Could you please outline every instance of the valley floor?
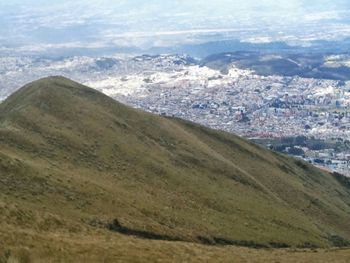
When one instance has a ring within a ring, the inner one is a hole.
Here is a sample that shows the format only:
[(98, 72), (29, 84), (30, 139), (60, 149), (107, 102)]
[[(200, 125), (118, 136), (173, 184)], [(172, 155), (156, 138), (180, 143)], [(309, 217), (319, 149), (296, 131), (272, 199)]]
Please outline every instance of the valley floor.
[(128, 236), (112, 233), (105, 232), (104, 230), (76, 234), (58, 233), (36, 232), (32, 230), (17, 230), (10, 227), (2, 227), (0, 234), (0, 262), (23, 262), (27, 263), (32, 262), (238, 262), (304, 262), (310, 263), (315, 262), (319, 263), (324, 262), (350, 262), (350, 249), (253, 249), (229, 246), (208, 246), (190, 243), (140, 239)]

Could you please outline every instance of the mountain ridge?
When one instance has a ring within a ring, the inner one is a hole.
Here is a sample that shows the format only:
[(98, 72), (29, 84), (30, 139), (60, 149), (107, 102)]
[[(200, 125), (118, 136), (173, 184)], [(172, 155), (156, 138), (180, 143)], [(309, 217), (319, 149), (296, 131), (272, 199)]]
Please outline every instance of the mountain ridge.
[(254, 247), (316, 247), (345, 246), (349, 244), (350, 190), (341, 180), (302, 161), (274, 153), (232, 134), (207, 128), (181, 119), (158, 116), (128, 107), (94, 90), (62, 77), (51, 77), (30, 83), (12, 95), (0, 105), (0, 191), (0, 203), (15, 204), (10, 208), (4, 207), (5, 213), (0, 214), (0, 218), (12, 226), (21, 229), (35, 229), (49, 233), (60, 231), (116, 233), (152, 239), (178, 240), (213, 245), (240, 245)]

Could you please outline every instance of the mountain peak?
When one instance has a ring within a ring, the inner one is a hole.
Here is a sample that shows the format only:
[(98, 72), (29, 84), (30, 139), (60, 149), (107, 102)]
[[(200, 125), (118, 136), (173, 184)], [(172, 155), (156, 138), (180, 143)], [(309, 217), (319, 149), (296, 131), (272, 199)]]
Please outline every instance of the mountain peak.
[[(229, 133), (214, 130), (179, 119), (167, 118), (133, 109), (119, 103), (99, 92), (62, 77), (49, 77), (26, 85), (0, 105), (0, 175), (5, 184), (0, 184), (0, 190), (6, 198), (15, 200), (25, 210), (28, 205), (37, 212), (28, 223), (34, 229), (38, 229), (48, 209), (56, 218), (57, 225), (79, 229), (83, 226), (93, 231), (97, 227), (102, 227), (105, 234), (111, 231), (169, 240), (180, 240), (210, 244), (236, 244), (260, 247), (281, 246), (327, 246), (336, 241), (350, 239), (349, 217), (350, 206), (349, 190), (347, 184), (341, 184), (335, 177), (308, 164), (267, 150)], [(48, 227), (47, 231), (57, 231), (57, 229)]]
[(18, 110), (24, 110), (29, 108), (27, 107), (35, 107), (47, 112), (49, 109), (61, 111), (65, 109), (69, 110), (72, 106), (79, 105), (78, 100), (90, 100), (94, 101), (99, 100), (101, 104), (102, 102), (107, 103), (117, 103), (107, 96), (100, 92), (69, 79), (62, 76), (52, 76), (44, 78), (32, 82), (26, 85), (10, 96), (0, 105), (0, 112), (15, 112)]
[(50, 76), (32, 82), (26, 85), (21, 89), (20, 89), (18, 93), (25, 92), (33, 92), (42, 91), (46, 89), (47, 89), (51, 91), (58, 90), (58, 91), (69, 90), (74, 92), (83, 91), (88, 92), (86, 93), (91, 93), (103, 95), (103, 94), (93, 89), (67, 78), (62, 76)]

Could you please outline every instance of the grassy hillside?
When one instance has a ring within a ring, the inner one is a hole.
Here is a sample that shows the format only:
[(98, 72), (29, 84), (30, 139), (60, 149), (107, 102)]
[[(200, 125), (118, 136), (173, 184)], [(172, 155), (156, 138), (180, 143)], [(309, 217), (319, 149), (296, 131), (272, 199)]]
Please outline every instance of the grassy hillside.
[(180, 250), (192, 253), (208, 250), (223, 253), (222, 248), (213, 247), (209, 250), (201, 245), (237, 245), (258, 248), (298, 247), (303, 248), (342, 246), (350, 245), (350, 189), (346, 183), (303, 162), (274, 153), (231, 134), (213, 130), (182, 120), (157, 116), (127, 107), (94, 90), (61, 77), (51, 77), (28, 84), (10, 97), (0, 105), (0, 245), (4, 249), (4, 255), (22, 247), (36, 248), (43, 244), (47, 244), (39, 250), (53, 255), (62, 249), (69, 253), (93, 253), (94, 249), (107, 257), (113, 251), (105, 249), (115, 243), (120, 252), (124, 247), (135, 253), (138, 248), (157, 246), (156, 252), (163, 253), (175, 246)]

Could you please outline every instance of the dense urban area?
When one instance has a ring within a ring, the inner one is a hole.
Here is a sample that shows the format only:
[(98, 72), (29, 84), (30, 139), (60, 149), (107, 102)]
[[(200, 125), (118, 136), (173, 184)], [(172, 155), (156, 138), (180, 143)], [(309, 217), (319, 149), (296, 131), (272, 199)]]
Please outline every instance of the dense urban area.
[(257, 74), (252, 70), (239, 68), (231, 64), (228, 71), (224, 72), (204, 66), (190, 56), (171, 55), (149, 56), (145, 55), (134, 57), (116, 57), (108, 58), (76, 57), (56, 59), (29, 57), (0, 57), (0, 100), (4, 99), (22, 85), (29, 81), (50, 75), (63, 75), (97, 89), (114, 98), (131, 106), (162, 115), (184, 118), (213, 128), (235, 133), (254, 140), (272, 149), (297, 156), (326, 169), (349, 175), (350, 157), (350, 81), (280, 76), (276, 75), (263, 76)]

